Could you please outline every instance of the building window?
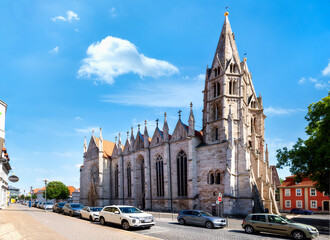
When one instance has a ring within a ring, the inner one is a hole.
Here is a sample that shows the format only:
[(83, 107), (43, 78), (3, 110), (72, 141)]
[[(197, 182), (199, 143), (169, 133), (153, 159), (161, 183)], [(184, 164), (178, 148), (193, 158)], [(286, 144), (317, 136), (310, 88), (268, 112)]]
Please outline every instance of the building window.
[(215, 99), (216, 96), (216, 85), (214, 83), (213, 88), (213, 95)]
[(330, 195), (325, 192), (323, 192), (323, 196), (328, 196)]
[(297, 188), (296, 191), (296, 196), (302, 196), (302, 192), (300, 188)]
[(127, 170), (127, 196), (130, 197), (132, 196), (131, 185), (131, 165), (132, 164), (128, 163)]
[(116, 165), (115, 170), (115, 198), (118, 198), (119, 194), (119, 176), (118, 165)]
[(310, 191), (310, 196), (316, 196), (317, 194), (316, 193), (316, 189), (315, 188), (311, 188)]
[(219, 172), (217, 173), (216, 174), (216, 179), (215, 184), (220, 184), (221, 178), (221, 176)]
[(290, 196), (290, 189), (285, 189), (285, 196)]
[(297, 200), (296, 203), (296, 208), (302, 208), (302, 201), (301, 200)]
[(164, 175), (163, 164), (163, 160), (161, 156), (159, 154), (158, 157), (156, 159), (156, 175), (157, 193), (157, 197), (163, 197), (164, 195)]
[(285, 203), (285, 207), (287, 208), (291, 208), (291, 200), (286, 200)]
[(216, 96), (220, 96), (220, 84), (218, 81), (216, 84)]
[(311, 208), (317, 208), (317, 201), (313, 200), (311, 202)]
[(214, 175), (211, 171), (208, 176), (208, 184), (214, 184)]
[(218, 128), (215, 128), (215, 140), (218, 140)]
[(178, 196), (187, 196), (187, 157), (186, 153), (182, 150), (178, 153), (177, 158), (177, 180)]

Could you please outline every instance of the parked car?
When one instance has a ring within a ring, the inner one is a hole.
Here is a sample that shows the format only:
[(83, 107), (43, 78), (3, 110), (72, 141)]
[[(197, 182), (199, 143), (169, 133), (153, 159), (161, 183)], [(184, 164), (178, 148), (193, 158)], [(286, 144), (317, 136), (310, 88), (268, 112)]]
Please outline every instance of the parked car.
[(93, 207), (85, 206), (80, 212), (80, 218), (90, 219), (88, 220), (93, 221), (98, 221), (99, 219), (99, 215), (100, 211), (104, 208), (100, 207)]
[(209, 213), (204, 211), (194, 210), (185, 210), (180, 212), (177, 218), (178, 222), (182, 225), (187, 224), (195, 225), (204, 226), (208, 228), (221, 228), (225, 227), (227, 223), (225, 218), (216, 217)]
[(303, 214), (312, 215), (313, 213), (313, 211), (307, 210), (300, 208), (295, 208), (291, 209), (290, 213), (297, 214)]
[(32, 205), (33, 207), (37, 207), (38, 201), (34, 201)]
[(73, 217), (75, 215), (79, 215), (81, 210), (82, 210), (84, 206), (82, 204), (76, 203), (66, 203), (63, 207), (63, 214), (72, 216)]
[(66, 203), (65, 202), (61, 202), (59, 203), (55, 203), (53, 207), (53, 212), (62, 213), (63, 212), (63, 208)]
[(42, 204), (42, 202), (38, 202), (37, 206), (35, 207), (40, 208), (41, 208)]
[(51, 202), (47, 202), (43, 204), (42, 207), (44, 210), (52, 210), (53, 208), (53, 203)]
[(289, 236), (290, 236), (294, 239), (299, 239), (299, 240), (307, 238), (315, 238), (320, 235), (318, 231), (315, 227), (308, 225), (299, 223), (295, 223), (295, 222), (287, 218), (283, 217), (279, 215), (271, 214), (262, 213), (258, 214), (250, 214), (243, 220), (242, 227), (246, 233), (252, 234), (250, 233), (267, 232)]
[(108, 206), (104, 207), (100, 213), (99, 217), (101, 225), (105, 225), (107, 223), (111, 223), (121, 225), (123, 229), (127, 230), (132, 227), (139, 227), (150, 228), (155, 225), (154, 218), (151, 214), (145, 213), (139, 209), (133, 206), (119, 205), (111, 205), (113, 206)]

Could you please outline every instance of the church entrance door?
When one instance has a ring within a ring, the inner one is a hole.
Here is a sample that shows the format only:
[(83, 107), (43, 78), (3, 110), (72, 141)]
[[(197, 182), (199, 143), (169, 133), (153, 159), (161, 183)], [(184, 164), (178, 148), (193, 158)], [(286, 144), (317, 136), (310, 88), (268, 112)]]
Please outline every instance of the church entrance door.
[(137, 161), (136, 175), (136, 179), (137, 187), (136, 185), (137, 199), (137, 207), (140, 209), (144, 209), (145, 207), (145, 167), (144, 160), (143, 156), (140, 156)]

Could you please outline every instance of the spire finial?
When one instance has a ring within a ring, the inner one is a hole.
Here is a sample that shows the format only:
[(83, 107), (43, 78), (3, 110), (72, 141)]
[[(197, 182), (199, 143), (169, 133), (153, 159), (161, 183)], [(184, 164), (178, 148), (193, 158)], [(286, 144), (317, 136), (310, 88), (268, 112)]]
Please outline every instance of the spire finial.
[(179, 116), (179, 120), (181, 120), (181, 112), (183, 111), (179, 110), (178, 112)]
[(190, 109), (192, 109), (193, 105), (191, 101), (190, 104)]
[(140, 132), (140, 124), (138, 124), (138, 132)]
[(92, 135), (94, 138), (94, 129), (92, 129)]
[(145, 124), (145, 128), (147, 125), (147, 120), (145, 120), (144, 122)]
[(164, 116), (165, 120), (167, 117), (167, 113), (165, 111)]
[(117, 145), (117, 136), (115, 136), (115, 142)]
[(127, 131), (127, 139), (129, 139), (129, 131)]
[(102, 139), (103, 139), (102, 132), (102, 128), (100, 126), (100, 133), (99, 138)]
[(159, 119), (156, 119), (156, 126), (158, 129), (158, 125)]

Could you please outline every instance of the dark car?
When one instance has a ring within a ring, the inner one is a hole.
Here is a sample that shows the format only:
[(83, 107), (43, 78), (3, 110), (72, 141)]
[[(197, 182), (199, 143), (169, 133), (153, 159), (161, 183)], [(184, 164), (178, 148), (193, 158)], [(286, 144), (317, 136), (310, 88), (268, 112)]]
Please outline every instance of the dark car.
[(182, 225), (187, 224), (195, 225), (204, 226), (208, 228), (222, 228), (226, 226), (226, 219), (218, 217), (213, 216), (209, 213), (204, 211), (196, 210), (185, 210), (180, 212), (177, 218), (178, 222)]
[(80, 211), (85, 207), (81, 204), (77, 203), (66, 203), (63, 207), (63, 214), (72, 216), (73, 217), (75, 215), (80, 215)]
[(301, 214), (312, 215), (313, 213), (313, 211), (303, 209), (299, 208), (295, 208), (291, 209), (290, 213), (297, 214)]
[(53, 212), (62, 213), (63, 212), (63, 208), (66, 203), (65, 202), (61, 202), (59, 203), (55, 203), (53, 207)]

